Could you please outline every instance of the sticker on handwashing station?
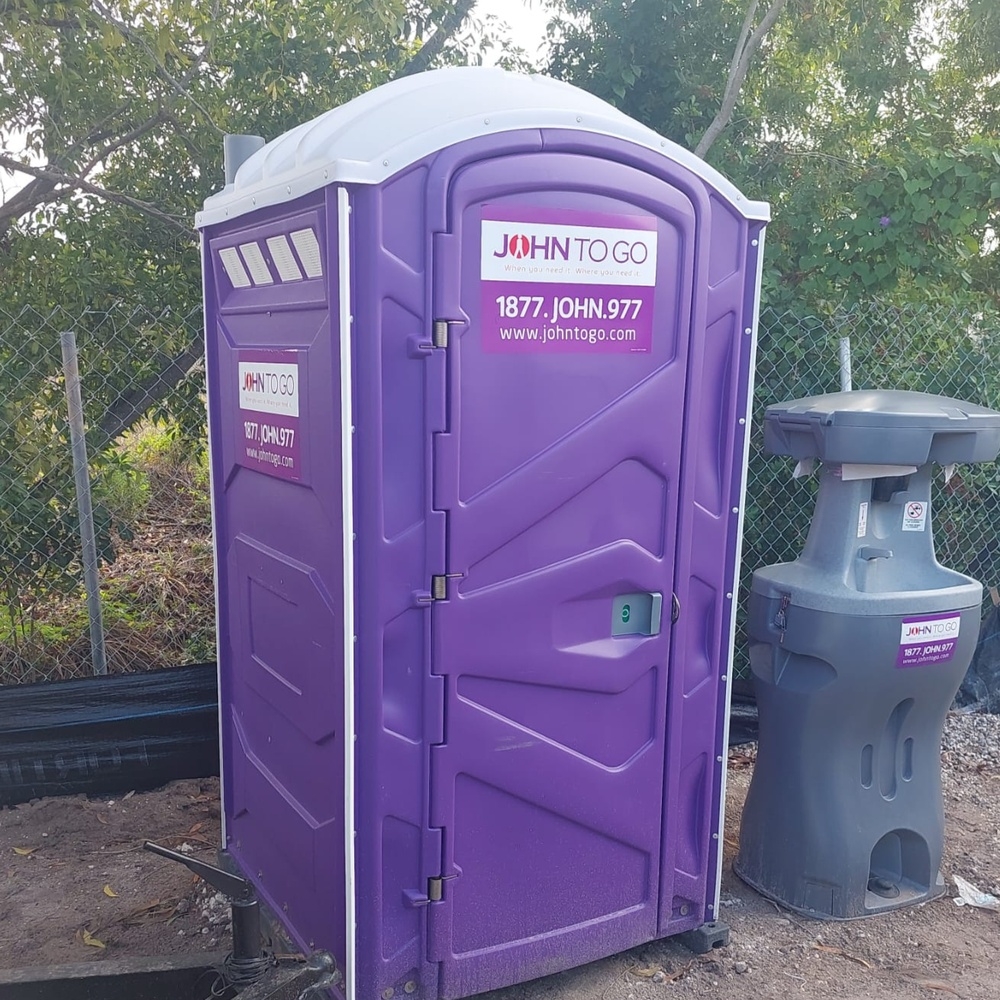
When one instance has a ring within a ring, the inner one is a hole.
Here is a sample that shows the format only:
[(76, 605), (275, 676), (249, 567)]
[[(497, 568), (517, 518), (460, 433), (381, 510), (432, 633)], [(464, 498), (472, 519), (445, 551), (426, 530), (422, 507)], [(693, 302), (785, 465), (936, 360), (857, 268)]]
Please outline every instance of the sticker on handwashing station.
[(489, 206), (483, 209), (480, 251), (482, 348), (489, 353), (649, 353), (652, 348), (653, 308), (657, 269), (657, 223), (652, 216), (608, 215), (593, 212), (532, 208), (501, 208)]
[(911, 532), (922, 532), (926, 530), (928, 507), (926, 503), (918, 501), (907, 501), (903, 507), (902, 531)]
[(907, 668), (949, 661), (954, 656), (960, 632), (961, 613), (949, 613), (923, 616), (904, 619), (902, 623), (899, 649), (896, 666), (900, 668)]

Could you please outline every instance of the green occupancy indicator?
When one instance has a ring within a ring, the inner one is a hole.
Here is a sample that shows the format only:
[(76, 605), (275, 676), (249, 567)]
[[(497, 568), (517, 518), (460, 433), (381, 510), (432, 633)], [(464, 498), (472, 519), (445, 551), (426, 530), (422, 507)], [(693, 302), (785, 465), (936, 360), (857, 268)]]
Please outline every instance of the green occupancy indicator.
[(625, 636), (629, 635), (650, 636), (659, 634), (661, 625), (662, 597), (661, 593), (642, 592), (619, 595), (613, 599), (611, 636)]

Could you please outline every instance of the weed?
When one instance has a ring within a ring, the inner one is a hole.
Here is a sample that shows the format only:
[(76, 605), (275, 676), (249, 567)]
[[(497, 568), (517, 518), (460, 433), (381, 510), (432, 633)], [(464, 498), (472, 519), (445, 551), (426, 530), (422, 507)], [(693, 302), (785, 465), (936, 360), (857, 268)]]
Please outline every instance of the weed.
[(96, 480), (94, 488), (95, 497), (107, 510), (120, 533), (122, 525), (133, 531), (137, 522), (145, 512), (150, 502), (151, 486), (148, 474), (124, 464), (118, 464), (104, 469)]
[[(211, 661), (215, 654), (215, 620), (208, 470), (204, 449), (193, 450), (170, 425), (146, 422), (124, 436), (113, 459), (96, 478), (94, 492), (98, 507), (112, 518), (116, 558), (101, 567), (101, 593), (109, 673), (127, 673), (192, 662)], [(0, 685), (89, 675), (92, 670), (88, 619), (82, 586), (69, 589), (39, 588), (7, 610), (0, 601)], [(69, 563), (69, 573), (78, 574), (78, 565)]]

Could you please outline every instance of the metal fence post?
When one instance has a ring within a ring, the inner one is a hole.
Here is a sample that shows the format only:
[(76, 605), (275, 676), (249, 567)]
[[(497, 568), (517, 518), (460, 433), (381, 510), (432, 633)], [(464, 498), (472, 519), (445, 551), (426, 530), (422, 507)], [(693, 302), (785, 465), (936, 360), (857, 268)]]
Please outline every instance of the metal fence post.
[(69, 331), (60, 333), (65, 381), (82, 550), (84, 579), (87, 601), (93, 668), (95, 675), (106, 675), (107, 671), (102, 612), (99, 588), (98, 563), (86, 446), (79, 367), (75, 332)]
[(852, 380), (851, 340), (849, 336), (839, 338), (839, 354), (840, 376), (841, 391), (848, 392), (853, 390)]

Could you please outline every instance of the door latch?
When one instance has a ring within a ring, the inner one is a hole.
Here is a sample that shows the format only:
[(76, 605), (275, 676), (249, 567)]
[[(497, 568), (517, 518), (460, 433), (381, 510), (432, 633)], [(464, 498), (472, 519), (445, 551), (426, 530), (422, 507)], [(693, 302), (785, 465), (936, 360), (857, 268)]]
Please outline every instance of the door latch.
[(681, 607), (680, 602), (676, 594), (672, 592), (671, 599), (671, 623), (674, 624), (678, 621), (680, 614)]

